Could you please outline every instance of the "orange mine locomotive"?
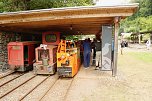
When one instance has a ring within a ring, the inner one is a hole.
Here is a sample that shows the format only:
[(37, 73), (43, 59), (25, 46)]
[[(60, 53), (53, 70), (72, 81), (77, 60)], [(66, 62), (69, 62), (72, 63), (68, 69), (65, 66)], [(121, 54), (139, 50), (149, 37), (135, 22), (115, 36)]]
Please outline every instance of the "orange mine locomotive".
[(36, 53), (35, 51), (36, 55), (36, 62), (33, 64), (34, 68), (34, 73), (37, 74), (54, 74), (56, 71), (57, 63), (55, 62), (57, 62), (56, 58), (57, 46), (59, 44), (60, 40), (60, 33), (58, 32), (46, 32), (42, 33), (42, 41), (43, 41), (41, 45), (37, 48), (35, 49)]
[(57, 55), (57, 71), (59, 76), (66, 77), (73, 77), (78, 72), (80, 65), (80, 50), (79, 48), (75, 46), (74, 42), (67, 41), (65, 40), (61, 40), (61, 41), (58, 46)]

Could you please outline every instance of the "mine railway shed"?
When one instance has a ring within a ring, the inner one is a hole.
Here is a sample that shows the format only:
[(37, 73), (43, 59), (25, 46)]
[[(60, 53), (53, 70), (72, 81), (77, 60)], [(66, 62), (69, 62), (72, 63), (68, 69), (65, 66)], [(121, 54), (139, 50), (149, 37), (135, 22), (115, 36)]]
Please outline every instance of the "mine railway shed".
[[(102, 37), (102, 46), (103, 46), (107, 43), (112, 41), (112, 36), (113, 34), (114, 42), (114, 60), (112, 65), (109, 66), (107, 70), (111, 70), (113, 76), (116, 76), (117, 68), (118, 43), (118, 36), (119, 24), (120, 20), (124, 19), (129, 16), (130, 16), (136, 12), (138, 8), (138, 4), (129, 4), (125, 5), (105, 6), (97, 6), (77, 7), (56, 8), (49, 9), (33, 10), (26, 11), (12, 12), (0, 13), (0, 32), (5, 32), (6, 34), (6, 35), (2, 35), (4, 34), (0, 33), (1, 39), (3, 41), (0, 41), (2, 46), (1, 48), (1, 58), (0, 62), (6, 55), (7, 57), (6, 52), (4, 57), (2, 57), (4, 53), (2, 49), (6, 49), (4, 43), (6, 44), (9, 41), (13, 41), (8, 39), (6, 43), (4, 38), (9, 38), (15, 37), (16, 39), (12, 39), (17, 41), (17, 34), (19, 36), (18, 40), (23, 38), (25, 36), (36, 36), (40, 35), (42, 32), (47, 31), (57, 31), (70, 35), (82, 35), (93, 34), (98, 36), (100, 33)], [(16, 33), (14, 34), (8, 35), (7, 34), (8, 33)], [(108, 42), (104, 41), (108, 39)], [(111, 56), (111, 51), (109, 53)], [(102, 64), (103, 62), (105, 60), (102, 60)], [(107, 50), (103, 50), (101, 51), (105, 51)]]

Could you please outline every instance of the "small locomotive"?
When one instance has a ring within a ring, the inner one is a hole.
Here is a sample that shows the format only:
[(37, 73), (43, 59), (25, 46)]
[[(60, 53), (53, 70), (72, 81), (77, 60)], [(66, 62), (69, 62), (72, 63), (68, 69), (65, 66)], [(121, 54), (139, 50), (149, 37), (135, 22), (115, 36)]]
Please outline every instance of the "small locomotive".
[(35, 49), (36, 61), (33, 65), (34, 69), (34, 73), (37, 74), (54, 74), (56, 72), (57, 62), (56, 64), (57, 59), (56, 61), (57, 57), (56, 59), (57, 45), (59, 44), (60, 40), (60, 33), (58, 32), (46, 32), (42, 33), (42, 41), (43, 41), (41, 45)]
[(57, 71), (59, 76), (64, 77), (72, 77), (77, 74), (78, 71), (80, 66), (81, 61), (79, 60), (81, 60), (80, 55), (80, 48), (76, 47), (76, 44), (75, 46), (74, 42), (67, 41), (65, 40), (61, 40), (60, 44), (58, 45), (57, 56)]

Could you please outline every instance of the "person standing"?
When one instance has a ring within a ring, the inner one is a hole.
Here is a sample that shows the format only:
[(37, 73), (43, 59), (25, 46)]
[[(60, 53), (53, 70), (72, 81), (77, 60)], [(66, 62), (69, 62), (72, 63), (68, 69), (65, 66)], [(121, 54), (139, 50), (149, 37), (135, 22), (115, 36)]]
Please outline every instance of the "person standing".
[(148, 39), (146, 43), (147, 49), (148, 50), (149, 50), (151, 45), (151, 43), (150, 38), (149, 41)]
[(92, 62), (92, 66), (94, 66), (96, 61), (95, 62), (96, 54), (96, 39), (94, 37), (92, 44), (91, 42), (91, 47), (93, 50), (93, 57)]
[(90, 66), (90, 61), (91, 49), (91, 45), (88, 39), (84, 39), (86, 40), (83, 42), (83, 49), (84, 63), (84, 67), (87, 68)]
[(125, 46), (125, 44), (123, 40), (120, 45), (121, 45), (121, 55), (123, 55), (123, 49)]
[(95, 57), (96, 61), (96, 65), (95, 70), (101, 69), (101, 43), (102, 45), (101, 40), (98, 42), (96, 42), (96, 59)]

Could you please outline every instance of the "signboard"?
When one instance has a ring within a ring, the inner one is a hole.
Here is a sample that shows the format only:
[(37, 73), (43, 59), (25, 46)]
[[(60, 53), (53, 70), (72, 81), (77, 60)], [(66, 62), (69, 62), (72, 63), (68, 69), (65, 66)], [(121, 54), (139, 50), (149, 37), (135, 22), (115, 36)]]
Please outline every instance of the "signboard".
[(112, 49), (111, 51), (112, 47), (112, 26), (108, 25), (110, 26), (102, 26), (102, 53), (100, 54), (102, 54), (101, 58), (103, 59), (101, 59), (102, 63), (101, 61), (102, 65), (102, 68), (100, 69), (105, 70), (112, 70), (111, 64), (112, 56), (111, 58)]
[(19, 46), (13, 46), (12, 48), (15, 50), (20, 50), (22, 48)]

